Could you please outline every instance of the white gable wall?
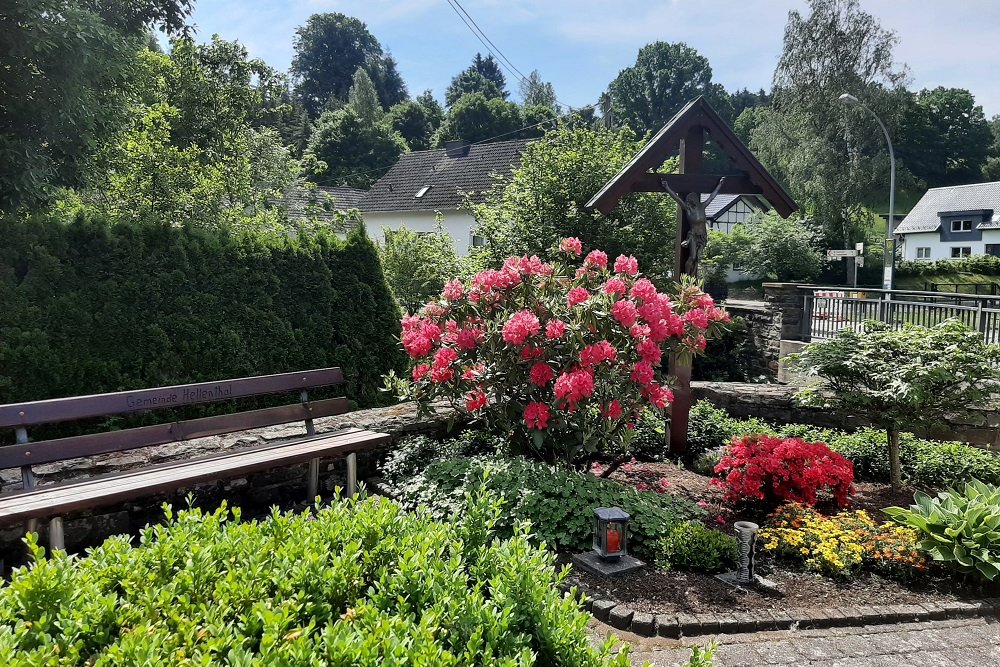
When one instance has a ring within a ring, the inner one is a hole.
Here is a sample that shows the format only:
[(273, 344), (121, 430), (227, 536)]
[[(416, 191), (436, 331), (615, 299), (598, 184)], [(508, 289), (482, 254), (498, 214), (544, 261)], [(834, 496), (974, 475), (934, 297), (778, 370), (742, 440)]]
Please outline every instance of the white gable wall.
[[(415, 232), (433, 232), (437, 231), (436, 211), (392, 211), (390, 212), (368, 212), (363, 214), (369, 236), (381, 243), (384, 242), (383, 228), (397, 230), (403, 226)], [(472, 244), (472, 232), (476, 221), (468, 211), (446, 210), (441, 212), (443, 216), (443, 228), (452, 238), (456, 253), (460, 256), (468, 255)]]
[[(905, 260), (924, 261), (933, 261), (952, 258), (952, 247), (970, 247), (972, 256), (986, 254), (986, 245), (1000, 245), (1000, 229), (983, 229), (981, 241), (960, 241), (952, 239), (946, 242), (941, 240), (941, 235), (939, 231), (927, 232), (914, 232), (905, 234), (903, 238), (903, 256)], [(930, 256), (918, 258), (918, 248), (929, 248)]]

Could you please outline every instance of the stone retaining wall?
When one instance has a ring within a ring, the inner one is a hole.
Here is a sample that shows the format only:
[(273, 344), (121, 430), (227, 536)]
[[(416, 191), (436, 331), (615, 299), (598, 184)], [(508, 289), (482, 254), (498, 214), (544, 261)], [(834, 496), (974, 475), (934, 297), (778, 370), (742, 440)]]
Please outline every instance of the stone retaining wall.
[[(271, 506), (288, 507), (306, 506), (307, 465), (303, 464), (202, 485), (65, 517), (65, 538), (68, 551), (73, 551), (97, 544), (110, 535), (124, 533), (133, 534), (144, 525), (163, 520), (161, 504), (167, 502), (176, 507), (186, 507), (188, 494), (198, 507), (213, 508), (224, 500), (231, 506), (240, 506), (245, 517), (263, 515)], [(122, 472), (145, 466), (192, 458), (296, 438), (304, 436), (304, 424), (298, 422), (219, 436), (37, 466), (33, 469), (40, 484), (86, 479), (95, 475)], [(317, 434), (348, 427), (357, 427), (390, 434), (397, 437), (410, 433), (430, 433), (443, 430), (451, 413), (443, 408), (435, 418), (418, 418), (414, 404), (407, 403), (389, 407), (363, 410), (315, 420)], [(0, 561), (8, 565), (20, 563), (24, 558), (23, 528), (0, 529)], [(331, 494), (335, 486), (346, 484), (343, 460), (324, 459), (320, 474), (320, 493), (325, 496)], [(11, 491), (21, 487), (19, 470), (0, 471), (0, 490)], [(359, 454), (359, 477), (370, 471), (381, 452)]]
[[(794, 398), (796, 387), (778, 384), (692, 382), (692, 389), (695, 400), (705, 399), (736, 417), (755, 417), (778, 423), (803, 423), (829, 428), (851, 430), (871, 424), (859, 416), (842, 414), (826, 410), (799, 407)], [(959, 440), (995, 451), (1000, 451), (1000, 413), (996, 409), (979, 411), (967, 420), (950, 422), (944, 426), (925, 432), (917, 432), (918, 436), (946, 440)]]

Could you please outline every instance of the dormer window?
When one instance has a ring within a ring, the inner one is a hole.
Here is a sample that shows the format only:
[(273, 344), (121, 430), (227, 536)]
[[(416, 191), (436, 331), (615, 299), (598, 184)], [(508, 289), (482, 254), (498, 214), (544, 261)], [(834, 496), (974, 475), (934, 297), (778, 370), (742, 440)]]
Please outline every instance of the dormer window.
[(422, 198), (429, 190), (432, 186), (423, 186), (418, 190), (414, 196), (416, 198)]
[(965, 219), (967, 220), (951, 220), (951, 232), (972, 232), (972, 220)]

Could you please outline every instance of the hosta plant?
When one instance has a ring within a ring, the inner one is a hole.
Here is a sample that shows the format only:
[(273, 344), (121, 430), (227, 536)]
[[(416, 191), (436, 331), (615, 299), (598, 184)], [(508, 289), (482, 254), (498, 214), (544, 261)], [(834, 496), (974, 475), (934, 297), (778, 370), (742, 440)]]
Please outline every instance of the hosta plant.
[(931, 558), (963, 573), (974, 574), (992, 581), (1000, 574), (1000, 488), (974, 480), (965, 484), (961, 491), (950, 489), (939, 493), (933, 498), (922, 492), (917, 492), (914, 497), (915, 503), (908, 508), (892, 507), (884, 510), (890, 517), (918, 531), (921, 538), (917, 546)]
[(670, 294), (659, 291), (649, 279), (641, 276), (636, 259), (622, 255), (610, 263), (606, 253), (594, 249), (584, 256), (579, 239), (564, 239), (550, 264), (536, 256), (509, 258), (500, 270), (485, 270), (468, 281), (449, 280), (439, 298), (403, 320), (402, 345), (412, 360), (410, 380), (397, 382), (396, 389), (428, 411), (434, 402), (442, 400), (554, 460), (585, 461), (600, 449), (620, 449), (626, 442), (637, 417), (645, 408), (664, 410), (674, 398), (659, 370), (667, 352), (695, 355), (729, 318), (694, 282), (683, 282)]
[(756, 501), (772, 505), (789, 501), (815, 506), (825, 495), (842, 508), (848, 504), (854, 478), (852, 463), (822, 442), (809, 442), (796, 438), (783, 438), (759, 434), (733, 439), (714, 471), (723, 477), (712, 482), (724, 489), (726, 503), (737, 504)]

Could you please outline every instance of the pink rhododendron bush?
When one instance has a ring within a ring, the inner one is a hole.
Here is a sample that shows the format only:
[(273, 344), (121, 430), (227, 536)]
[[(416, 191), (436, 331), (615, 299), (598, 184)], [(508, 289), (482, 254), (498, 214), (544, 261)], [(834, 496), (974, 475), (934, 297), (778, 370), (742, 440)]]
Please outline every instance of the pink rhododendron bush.
[(448, 281), (440, 298), (427, 304), (417, 315), (407, 315), (402, 321), (402, 344), (412, 360), (411, 381), (404, 384), (404, 396), (416, 400), (426, 412), (435, 401), (444, 400), (485, 423), (491, 429), (511, 436), (514, 445), (525, 445), (550, 458), (560, 457), (570, 462), (584, 461), (607, 447), (627, 447), (631, 426), (643, 409), (665, 410), (674, 398), (660, 370), (668, 353), (698, 354), (729, 317), (697, 285), (685, 281), (671, 294), (661, 292), (642, 274), (634, 257), (620, 256), (612, 262), (600, 249), (584, 254), (579, 239), (564, 239), (550, 264), (535, 256), (509, 258), (500, 270), (487, 270), (466, 281)]

